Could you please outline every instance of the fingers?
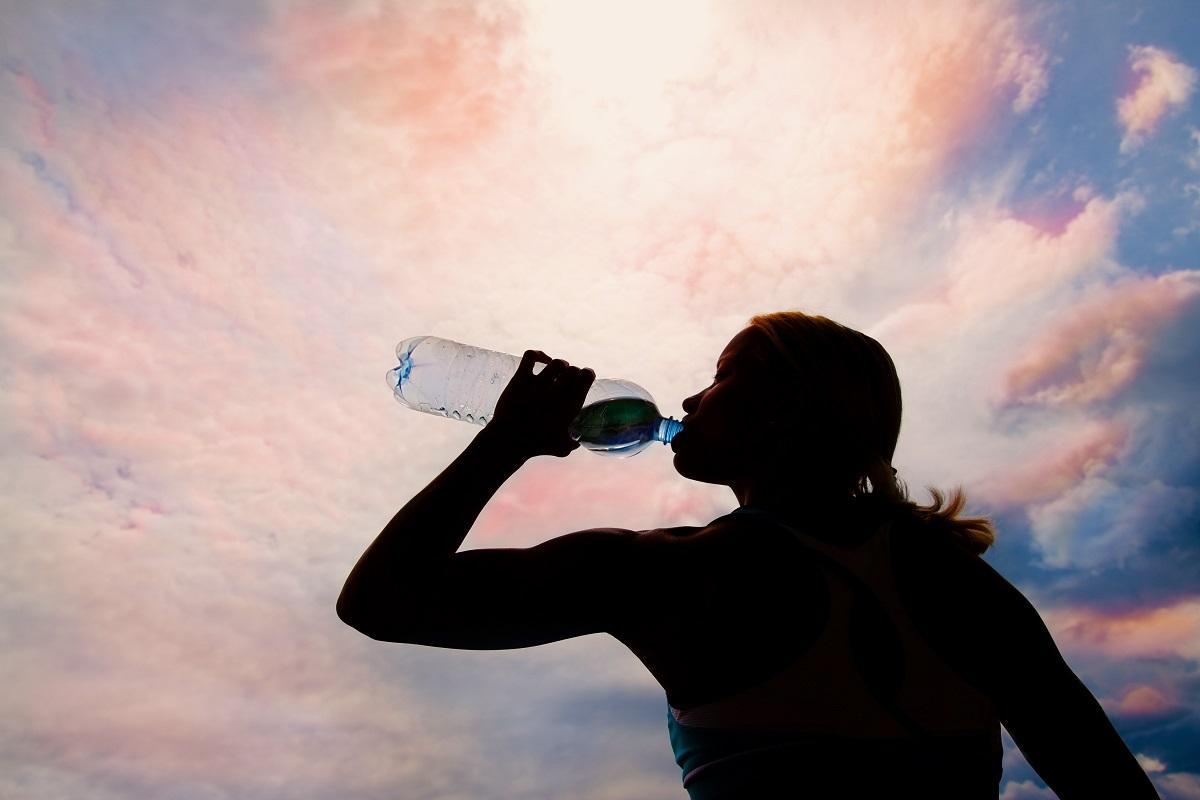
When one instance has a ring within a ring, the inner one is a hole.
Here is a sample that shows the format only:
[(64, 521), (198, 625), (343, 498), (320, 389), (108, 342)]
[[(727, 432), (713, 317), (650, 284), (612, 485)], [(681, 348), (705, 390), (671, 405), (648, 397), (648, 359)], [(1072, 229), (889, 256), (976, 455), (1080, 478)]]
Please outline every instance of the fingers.
[(578, 369), (575, 378), (575, 385), (580, 403), (585, 399), (595, 378), (595, 372), (589, 368)]
[(518, 367), (518, 372), (533, 374), (534, 363), (544, 362), (547, 366), (537, 373), (537, 377), (545, 377), (552, 381), (557, 380), (568, 366), (566, 361), (559, 359), (551, 359), (544, 351), (530, 349), (526, 350)]
[(532, 365), (537, 361), (549, 360), (544, 352), (537, 350), (529, 349), (524, 352), (522, 359), (518, 368), (519, 370), (532, 371)]
[(595, 379), (595, 372), (589, 368), (571, 367), (568, 362), (562, 359), (552, 359), (541, 350), (526, 350), (518, 368), (519, 372), (532, 374), (533, 366), (536, 362), (546, 363), (546, 367), (539, 372), (537, 376), (543, 376), (552, 382), (563, 382), (573, 386), (582, 386), (585, 395), (588, 388)]
[(564, 376), (569, 367), (566, 361), (562, 359), (554, 359), (550, 361), (543, 374), (548, 374), (551, 380), (557, 380)]
[[(517, 374), (533, 375), (534, 365), (538, 362), (550, 363), (550, 357), (542, 351), (530, 349), (525, 351), (521, 361), (517, 369)], [(537, 375), (544, 375), (548, 369), (544, 369)]]
[(595, 381), (595, 372), (589, 368), (582, 368), (570, 366), (567, 362), (556, 359), (546, 368), (547, 372), (554, 370), (549, 379), (565, 389), (579, 390), (581, 398), (585, 396), (590, 386)]

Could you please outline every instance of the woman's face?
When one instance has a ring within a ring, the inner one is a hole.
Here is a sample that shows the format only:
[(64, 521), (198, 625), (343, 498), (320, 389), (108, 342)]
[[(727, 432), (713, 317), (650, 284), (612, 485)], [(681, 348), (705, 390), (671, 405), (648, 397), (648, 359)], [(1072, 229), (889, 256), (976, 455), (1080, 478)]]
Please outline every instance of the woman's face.
[[(683, 401), (684, 429), (672, 440), (671, 447), (675, 453), (673, 464), (681, 476), (704, 482), (729, 485), (738, 493), (738, 485), (770, 467), (767, 444), (771, 435), (765, 424), (766, 419), (780, 419), (776, 410), (785, 405), (773, 383), (762, 354), (767, 345), (765, 335), (751, 327), (738, 333), (728, 344), (717, 361), (714, 378), (708, 387)], [(786, 427), (784, 419), (779, 427)]]

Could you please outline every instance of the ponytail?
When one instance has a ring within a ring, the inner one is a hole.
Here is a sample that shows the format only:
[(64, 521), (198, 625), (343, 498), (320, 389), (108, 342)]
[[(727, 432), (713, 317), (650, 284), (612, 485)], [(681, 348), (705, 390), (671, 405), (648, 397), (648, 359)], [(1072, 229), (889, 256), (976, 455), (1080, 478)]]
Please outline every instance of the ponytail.
[(926, 487), (933, 498), (933, 504), (922, 506), (909, 499), (906, 487), (896, 476), (896, 472), (885, 459), (879, 458), (872, 461), (868, 467), (866, 477), (870, 479), (871, 492), (859, 491), (858, 496), (866, 499), (893, 519), (898, 519), (923, 532), (942, 536), (975, 555), (982, 555), (995, 542), (995, 531), (991, 519), (986, 517), (958, 517), (967, 502), (961, 486), (955, 488), (947, 498), (937, 487)]

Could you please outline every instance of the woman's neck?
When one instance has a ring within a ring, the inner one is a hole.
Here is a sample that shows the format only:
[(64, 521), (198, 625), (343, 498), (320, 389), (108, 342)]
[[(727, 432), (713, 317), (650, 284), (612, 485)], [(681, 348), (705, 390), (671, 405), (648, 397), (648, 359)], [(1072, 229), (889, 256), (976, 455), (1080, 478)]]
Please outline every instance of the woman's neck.
[(864, 531), (873, 524), (873, 517), (863, 505), (849, 498), (842, 502), (836, 503), (829, 502), (828, 498), (821, 499), (810, 496), (795, 496), (788, 498), (777, 496), (767, 496), (759, 497), (749, 494), (741, 506), (769, 512), (787, 525), (826, 540), (839, 542), (860, 540)]

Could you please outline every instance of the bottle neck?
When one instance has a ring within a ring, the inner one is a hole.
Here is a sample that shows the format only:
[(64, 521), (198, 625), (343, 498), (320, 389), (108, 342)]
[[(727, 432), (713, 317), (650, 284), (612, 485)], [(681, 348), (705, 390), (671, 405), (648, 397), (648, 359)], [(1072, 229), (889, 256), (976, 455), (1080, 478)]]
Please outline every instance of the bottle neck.
[(676, 434), (682, 430), (683, 426), (681, 422), (677, 421), (670, 417), (664, 418), (660, 418), (654, 429), (654, 439), (668, 445)]

